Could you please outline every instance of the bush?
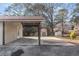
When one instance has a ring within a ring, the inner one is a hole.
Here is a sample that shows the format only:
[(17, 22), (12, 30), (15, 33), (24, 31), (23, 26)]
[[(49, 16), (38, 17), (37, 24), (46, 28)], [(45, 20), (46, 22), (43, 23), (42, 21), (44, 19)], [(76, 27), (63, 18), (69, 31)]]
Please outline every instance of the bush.
[(74, 29), (72, 32), (71, 30), (70, 37), (71, 39), (75, 39), (76, 37), (76, 33)]

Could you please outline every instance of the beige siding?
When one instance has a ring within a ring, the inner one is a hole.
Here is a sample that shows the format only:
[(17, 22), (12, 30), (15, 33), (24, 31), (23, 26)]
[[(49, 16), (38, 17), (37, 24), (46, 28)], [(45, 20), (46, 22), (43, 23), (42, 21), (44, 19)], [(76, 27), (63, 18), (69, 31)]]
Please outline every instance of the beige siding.
[(3, 22), (0, 22), (0, 45), (2, 45), (3, 41)]
[(17, 40), (17, 36), (20, 34), (18, 34), (19, 30), (18, 32), (19, 28), (18, 27), (19, 23), (17, 22), (5, 22), (5, 43), (7, 43), (11, 42), (15, 40)]
[(17, 23), (17, 30), (18, 34), (17, 38), (22, 38), (23, 36), (23, 27), (21, 23)]

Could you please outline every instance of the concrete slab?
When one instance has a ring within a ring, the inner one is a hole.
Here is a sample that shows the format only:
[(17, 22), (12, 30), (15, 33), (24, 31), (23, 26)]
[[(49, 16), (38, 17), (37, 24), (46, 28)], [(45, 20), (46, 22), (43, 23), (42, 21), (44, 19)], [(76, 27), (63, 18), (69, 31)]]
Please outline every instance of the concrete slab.
[[(29, 39), (23, 38), (17, 40), (7, 44), (3, 46), (0, 46), (0, 56), (11, 56), (11, 54), (15, 51), (19, 49), (21, 49), (25, 52), (19, 56), (79, 56), (79, 45), (77, 45), (70, 43), (60, 41), (56, 40), (53, 40), (52, 42), (44, 40), (43, 39), (42, 44), (43, 45), (39, 46), (38, 47), (37, 40), (33, 39)], [(46, 43), (48, 44), (45, 44)], [(33, 44), (35, 45), (32, 45)]]

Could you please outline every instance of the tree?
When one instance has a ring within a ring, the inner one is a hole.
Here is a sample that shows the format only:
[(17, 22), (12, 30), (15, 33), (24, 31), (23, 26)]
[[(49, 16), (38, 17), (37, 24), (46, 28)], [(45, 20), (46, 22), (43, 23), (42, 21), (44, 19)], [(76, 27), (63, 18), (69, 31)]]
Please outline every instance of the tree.
[(47, 20), (48, 25), (52, 30), (52, 35), (55, 35), (55, 31), (54, 30), (56, 24), (55, 20), (56, 22), (55, 17), (56, 12), (57, 13), (56, 9), (64, 4), (60, 3), (62, 4), (58, 3), (53, 3), (55, 4), (49, 3), (47, 6), (47, 12), (46, 10)]
[(33, 4), (30, 9), (29, 7), (28, 10), (29, 10), (34, 14), (32, 15), (39, 16), (37, 15), (42, 16), (45, 18), (46, 22), (47, 24), (48, 22), (48, 24), (52, 30), (52, 35), (54, 35), (54, 23), (53, 19), (54, 21), (53, 16), (53, 4), (48, 4), (36, 3), (38, 4)]
[(73, 27), (77, 26), (78, 22), (79, 24), (79, 3), (75, 4), (76, 7), (75, 8), (71, 14), (72, 16), (70, 22), (75, 26)]
[(64, 24), (67, 17), (67, 13), (68, 13), (67, 9), (61, 8), (63, 9), (58, 10), (58, 14), (55, 16), (55, 20), (58, 22), (55, 23), (61, 23), (62, 29), (62, 37), (64, 33)]
[(48, 20), (47, 19), (48, 24), (52, 31), (51, 35), (55, 36), (53, 35), (55, 35), (54, 28), (54, 17), (53, 19), (54, 15), (54, 5), (53, 4), (49, 4), (47, 9), (47, 13), (45, 13), (49, 16), (47, 16)]
[(55, 25), (54, 22), (54, 17), (55, 9), (58, 8), (56, 7), (61, 5), (59, 4), (54, 4), (50, 3), (46, 4), (39, 3), (41, 4), (37, 4), (33, 5), (32, 10), (35, 14), (34, 10), (35, 11), (37, 11), (36, 15), (37, 13), (37, 15), (41, 15), (45, 18), (46, 22), (47, 28), (49, 28), (53, 31), (51, 33), (50, 31), (48, 32), (52, 34), (50, 35), (55, 35), (54, 30)]
[(20, 3), (14, 3), (10, 5), (5, 11), (4, 15), (10, 16), (8, 15), (13, 16), (21, 16), (32, 15), (32, 12), (31, 14), (30, 10), (27, 9), (31, 7), (29, 6), (33, 5), (29, 3), (28, 4)]

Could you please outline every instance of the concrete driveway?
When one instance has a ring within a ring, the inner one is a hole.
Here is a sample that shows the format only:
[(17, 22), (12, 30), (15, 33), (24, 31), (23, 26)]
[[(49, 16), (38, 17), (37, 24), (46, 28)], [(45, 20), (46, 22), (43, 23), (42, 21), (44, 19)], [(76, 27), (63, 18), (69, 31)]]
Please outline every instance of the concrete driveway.
[(23, 38), (19, 39), (10, 43), (7, 44), (3, 46), (0, 46), (0, 55), (5, 56), (11, 56), (12, 53), (20, 49), (21, 49), (25, 52), (19, 55), (22, 56), (79, 56), (79, 45), (74, 44), (69, 42), (67, 42), (60, 40), (54, 40), (50, 41), (52, 40), (49, 40), (45, 39), (47, 40), (42, 40), (41, 43), (43, 45), (39, 46), (38, 45), (38, 41), (36, 39), (32, 38)]
[[(42, 37), (41, 40), (41, 45), (56, 45), (60, 46), (58, 45), (63, 46), (73, 46), (78, 45), (74, 43), (60, 38), (52, 37)], [(23, 37), (25, 38), (21, 38), (7, 44), (5, 45), (8, 46), (20, 46), (33, 45), (38, 45), (38, 37)]]

